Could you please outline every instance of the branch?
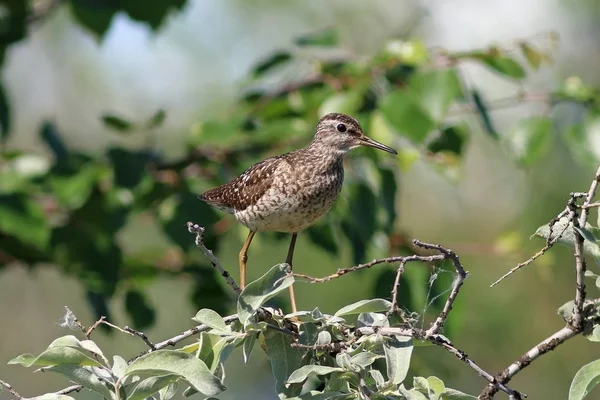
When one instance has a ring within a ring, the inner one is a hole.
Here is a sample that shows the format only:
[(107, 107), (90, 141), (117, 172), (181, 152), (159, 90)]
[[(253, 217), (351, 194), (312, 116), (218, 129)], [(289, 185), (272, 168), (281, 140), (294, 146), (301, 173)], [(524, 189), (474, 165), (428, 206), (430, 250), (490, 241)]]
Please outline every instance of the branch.
[(198, 248), (208, 257), (212, 265), (226, 281), (229, 286), (232, 287), (235, 292), (239, 294), (241, 293), (241, 288), (237, 284), (228, 271), (223, 268), (213, 252), (206, 247), (203, 241), (203, 236), (205, 229), (199, 225), (192, 222), (188, 222), (187, 225), (189, 232), (196, 235), (195, 243)]
[[(573, 316), (567, 322), (566, 326), (544, 340), (531, 349), (496, 376), (501, 383), (507, 383), (518, 373), (544, 354), (554, 349), (569, 339), (582, 333), (585, 329), (585, 319), (590, 309), (596, 308), (596, 300), (586, 302), (585, 280), (586, 262), (583, 250), (584, 238), (579, 232), (579, 227), (585, 227), (589, 213), (600, 179), (600, 168), (599, 166), (587, 193), (571, 193), (566, 210), (551, 222), (550, 227), (562, 216), (566, 213), (573, 228), (574, 237), (576, 280), (576, 289), (573, 310)], [(484, 388), (479, 397), (482, 400), (491, 400), (498, 391), (496, 386), (489, 385)], [(576, 203), (576, 199), (585, 198), (584, 202), (580, 207)], [(550, 229), (547, 245), (548, 246), (552, 233)], [(581, 215), (577, 219), (577, 212), (581, 208)], [(562, 232), (556, 236), (561, 237)]]
[[(83, 385), (73, 385), (62, 389), (56, 392), (51, 393), (47, 393), (46, 396), (50, 396), (55, 395), (57, 396), (62, 395), (66, 395), (73, 392), (78, 392), (83, 389)], [(17, 399), (23, 400), (34, 399), (37, 397), (29, 398), (21, 396), (11, 385), (4, 381), (0, 380), (0, 388), (6, 389), (11, 395)]]
[(411, 328), (385, 327), (362, 327), (357, 329), (357, 332), (364, 335), (373, 334), (379, 334), (385, 336), (403, 336), (412, 337), (418, 340), (426, 340), (447, 350), (473, 369), (493, 386), (496, 390), (500, 390), (517, 400), (527, 397), (526, 395), (507, 387), (504, 383), (500, 382), (492, 375), (479, 366), (461, 350), (454, 346), (448, 339), (441, 335), (435, 334), (427, 336), (427, 332), (421, 329)]

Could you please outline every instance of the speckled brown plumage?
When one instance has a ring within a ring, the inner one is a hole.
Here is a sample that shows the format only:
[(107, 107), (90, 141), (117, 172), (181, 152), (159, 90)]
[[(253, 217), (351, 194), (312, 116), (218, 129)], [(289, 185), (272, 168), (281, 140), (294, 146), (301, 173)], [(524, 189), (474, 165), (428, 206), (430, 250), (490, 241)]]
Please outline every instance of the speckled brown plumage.
[[(252, 166), (238, 177), (223, 185), (203, 193), (199, 198), (204, 201), (234, 215), (236, 219), (248, 228), (250, 232), (239, 255), (240, 269), (240, 288), (245, 286), (247, 252), (255, 232), (260, 231), (276, 231), (293, 233), (286, 261), (291, 267), (297, 232), (307, 228), (331, 208), (341, 189), (344, 177), (343, 160), (345, 155), (354, 148), (361, 146), (371, 146), (395, 154), (394, 150), (365, 136), (358, 122), (348, 115), (332, 113), (322, 117), (316, 128), (313, 141), (305, 148), (267, 159)], [(292, 311), (296, 310), (293, 289), (291, 285)]]

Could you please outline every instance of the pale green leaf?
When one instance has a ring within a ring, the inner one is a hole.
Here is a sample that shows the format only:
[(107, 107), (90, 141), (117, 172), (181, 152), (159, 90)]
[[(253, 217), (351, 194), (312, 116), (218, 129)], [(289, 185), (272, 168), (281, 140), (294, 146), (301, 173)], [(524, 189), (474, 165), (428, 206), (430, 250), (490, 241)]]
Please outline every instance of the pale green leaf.
[[(568, 217), (563, 217), (553, 225), (552, 232), (552, 239), (556, 238), (557, 235), (564, 230), (567, 224), (568, 226), (562, 235), (558, 240), (558, 243), (574, 248), (575, 246), (575, 232), (572, 225)], [(598, 262), (600, 259), (600, 247), (594, 242), (588, 240), (584, 240), (583, 247), (584, 253), (585, 253), (593, 257)], [(550, 234), (550, 230), (548, 224), (545, 224), (537, 229), (534, 235), (547, 239)], [(587, 223), (585, 229), (590, 230), (591, 226)]]
[(388, 380), (395, 385), (402, 383), (406, 377), (410, 365), (410, 361), (413, 348), (412, 342), (412, 338), (408, 337), (394, 337), (390, 340), (385, 342), (383, 346), (386, 360)]
[(240, 322), (246, 327), (250, 319), (258, 309), (268, 300), (286, 289), (293, 284), (294, 278), (289, 273), (289, 266), (283, 263), (274, 266), (265, 274), (257, 280), (250, 283), (246, 286), (240, 295), (238, 300), (237, 309)]
[(36, 366), (44, 367), (48, 366), (68, 364), (82, 366), (101, 366), (101, 364), (96, 360), (84, 353), (85, 348), (82, 347), (78, 339), (71, 335), (67, 335), (59, 338), (53, 341), (46, 350), (36, 357), (30, 354), (24, 354), (10, 361), (9, 364), (20, 364), (25, 367)]
[(388, 123), (401, 135), (406, 136), (416, 143), (422, 143), (430, 132), (434, 130), (435, 124), (427, 112), (420, 104), (419, 98), (414, 94), (405, 90), (397, 90), (388, 94), (381, 100), (379, 108)]
[(257, 335), (253, 333), (248, 336), (244, 339), (243, 348), (243, 353), (244, 363), (248, 363), (251, 354), (255, 344)]
[(334, 112), (349, 114), (351, 115), (356, 113), (361, 104), (363, 95), (362, 91), (356, 90), (352, 90), (348, 91), (335, 93), (325, 100), (319, 109), (319, 114), (323, 115)]
[(92, 390), (104, 397), (110, 399), (114, 393), (107, 385), (111, 378), (110, 374), (108, 372), (97, 367), (84, 367), (76, 365), (64, 364), (45, 368), (44, 371), (50, 371), (67, 377), (70, 381), (83, 386), (88, 389)]
[(290, 345), (294, 342), (294, 338), (279, 332), (269, 330), (264, 333), (264, 342), (266, 346), (266, 351), (271, 364), (272, 373), (276, 382), (276, 390), (278, 394), (289, 397), (299, 395), (302, 387), (302, 384), (292, 384), (286, 385), (287, 380), (294, 371), (301, 367), (302, 363), (302, 358), (298, 349)]
[(470, 395), (451, 388), (447, 388), (443, 394), (441, 395), (440, 400), (476, 400), (479, 399), (475, 396)]
[(121, 378), (122, 377), (124, 372), (127, 367), (127, 362), (121, 357), (117, 355), (113, 356), (113, 361), (112, 372), (117, 378)]
[(384, 357), (381, 355), (379, 355), (372, 352), (364, 351), (354, 355), (350, 359), (350, 364), (356, 365), (363, 369), (370, 365), (378, 359)]
[(583, 366), (576, 374), (570, 386), (568, 400), (582, 400), (589, 394), (600, 381), (600, 359)]
[(334, 315), (338, 317), (340, 316), (349, 315), (372, 312), (385, 312), (390, 310), (391, 306), (391, 302), (384, 299), (369, 299), (367, 300), (362, 300), (352, 304), (346, 306), (337, 311)]
[(143, 400), (149, 397), (158, 392), (172, 383), (180, 379), (180, 376), (171, 374), (159, 376), (153, 376), (140, 380), (130, 393), (128, 393), (127, 400)]
[(344, 371), (340, 368), (318, 365), (304, 365), (292, 373), (287, 380), (286, 385), (297, 383), (302, 383), (307, 379), (312, 376), (317, 376), (326, 375), (338, 371)]
[(600, 342), (600, 326), (595, 326), (590, 335), (586, 336), (587, 339), (592, 342)]
[(219, 314), (214, 311), (210, 309), (202, 309), (191, 319), (201, 324), (204, 324), (216, 330), (222, 331), (226, 331), (227, 327), (223, 319)]
[(449, 108), (455, 100), (462, 95), (460, 83), (455, 67), (446, 69), (435, 69), (414, 74), (410, 78), (410, 85), (421, 107), (428, 112), (433, 121), (441, 122), (446, 115)]
[(172, 350), (159, 350), (145, 355), (132, 362), (125, 371), (124, 376), (143, 373), (157, 376), (168, 374), (173, 374), (183, 377), (194, 389), (203, 394), (208, 395), (215, 395), (226, 389), (219, 379), (212, 374), (204, 362), (192, 355), (183, 352)]

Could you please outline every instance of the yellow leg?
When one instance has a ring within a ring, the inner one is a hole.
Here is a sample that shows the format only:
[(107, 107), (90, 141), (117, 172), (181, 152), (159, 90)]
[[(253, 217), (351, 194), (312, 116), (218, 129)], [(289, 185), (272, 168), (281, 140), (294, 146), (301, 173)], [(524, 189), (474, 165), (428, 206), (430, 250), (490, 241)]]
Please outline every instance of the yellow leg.
[(240, 288), (243, 289), (246, 285), (246, 263), (248, 258), (247, 255), (248, 249), (256, 232), (250, 231), (244, 244), (239, 254), (239, 258), (240, 280)]
[[(287, 256), (286, 261), (287, 265), (288, 263), (291, 269), (292, 267), (292, 263), (294, 250), (297, 236), (297, 233), (293, 233), (292, 236)], [(290, 299), (292, 308), (292, 312), (297, 312), (296, 302), (295, 298), (295, 294), (293, 285), (289, 287), (289, 289)]]

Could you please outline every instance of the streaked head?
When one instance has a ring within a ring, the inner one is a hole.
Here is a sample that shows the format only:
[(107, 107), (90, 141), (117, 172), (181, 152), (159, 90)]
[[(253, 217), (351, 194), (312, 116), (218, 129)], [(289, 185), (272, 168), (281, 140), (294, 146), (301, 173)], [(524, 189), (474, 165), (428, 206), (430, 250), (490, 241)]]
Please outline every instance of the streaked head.
[(338, 113), (330, 113), (321, 118), (316, 128), (313, 144), (323, 146), (340, 153), (346, 153), (351, 150), (360, 146), (365, 146), (372, 147), (394, 154), (398, 154), (395, 150), (366, 136), (363, 132), (358, 121), (349, 115)]

